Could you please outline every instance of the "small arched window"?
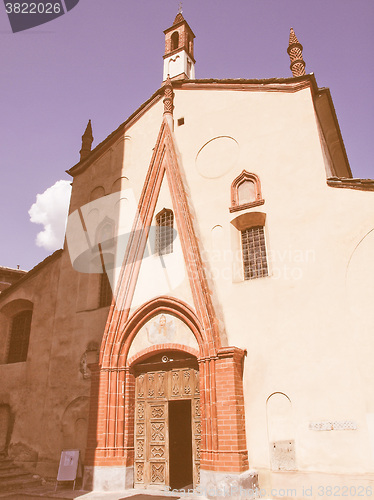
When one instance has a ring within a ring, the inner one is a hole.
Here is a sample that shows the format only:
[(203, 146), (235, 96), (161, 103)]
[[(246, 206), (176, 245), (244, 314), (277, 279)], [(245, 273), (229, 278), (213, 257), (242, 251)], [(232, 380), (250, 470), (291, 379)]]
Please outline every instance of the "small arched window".
[(156, 251), (159, 255), (163, 255), (168, 254), (173, 252), (173, 226), (174, 220), (173, 211), (169, 209), (163, 209), (160, 213), (156, 215)]
[(19, 313), (14, 316), (12, 322), (8, 354), (7, 363), (14, 363), (26, 361), (27, 357), (31, 325), (32, 313), (30, 309)]
[(176, 30), (171, 36), (171, 50), (174, 50), (178, 48), (179, 46), (179, 34)]
[(238, 202), (239, 206), (242, 205), (256, 201), (256, 188), (255, 183), (251, 180), (245, 180), (239, 184), (237, 190), (238, 188)]
[(264, 200), (262, 199), (260, 181), (257, 175), (249, 173), (244, 170), (233, 182), (231, 186), (231, 203), (230, 212), (241, 210), (255, 206), (263, 205)]
[(104, 196), (105, 196), (105, 191), (103, 187), (102, 186), (98, 186), (92, 190), (90, 194), (89, 200), (91, 201), (95, 201), (95, 200)]
[(110, 218), (106, 216), (101, 222), (98, 226), (96, 232), (96, 245), (101, 244), (101, 248), (104, 249), (112, 247), (114, 245), (115, 227), (115, 221)]

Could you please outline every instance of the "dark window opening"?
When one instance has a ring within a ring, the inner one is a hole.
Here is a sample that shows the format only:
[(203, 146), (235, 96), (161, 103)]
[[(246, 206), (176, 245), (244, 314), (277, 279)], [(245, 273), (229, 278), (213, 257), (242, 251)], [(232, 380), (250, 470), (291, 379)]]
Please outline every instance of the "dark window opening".
[(180, 118), (179, 118), (177, 122), (178, 126), (180, 126), (184, 124), (184, 117)]
[(171, 50), (174, 50), (178, 48), (179, 46), (179, 34), (176, 30), (171, 36)]
[(24, 362), (27, 358), (31, 325), (32, 311), (28, 310), (29, 311), (24, 311), (14, 316), (12, 323), (10, 341), (8, 353), (8, 363)]
[(193, 489), (193, 471), (192, 448), (192, 433), (191, 410), (191, 400), (180, 400), (176, 401), (169, 401), (169, 461), (170, 483), (171, 489)]
[(268, 276), (268, 271), (266, 251), (264, 231), (263, 226), (259, 226), (253, 227), (241, 231), (244, 274), (244, 279), (247, 280)]
[(156, 217), (156, 252), (160, 255), (164, 255), (169, 254), (173, 252), (173, 226), (174, 218), (172, 210), (164, 209)]

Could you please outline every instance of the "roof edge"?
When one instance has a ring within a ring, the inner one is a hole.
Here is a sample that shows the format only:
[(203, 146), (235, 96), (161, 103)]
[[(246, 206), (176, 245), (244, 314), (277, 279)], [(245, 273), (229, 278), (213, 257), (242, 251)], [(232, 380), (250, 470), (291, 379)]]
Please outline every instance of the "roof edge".
[(330, 187), (337, 188), (350, 189), (364, 191), (374, 191), (374, 179), (349, 178), (343, 177), (328, 177), (327, 180), (327, 185)]
[[(315, 111), (331, 158), (334, 169), (334, 173), (336, 177), (345, 178), (353, 178), (352, 173), (340, 128), (336, 112), (331, 95), (330, 88), (319, 88), (313, 95), (313, 99)], [(326, 113), (327, 109), (330, 114)]]
[(151, 97), (137, 108), (133, 113), (110, 134), (94, 148), (86, 158), (80, 161), (67, 170), (65, 171), (72, 177), (83, 171), (94, 161), (100, 156), (102, 147), (109, 144), (112, 140), (114, 143), (120, 133), (140, 117), (153, 103), (153, 101), (157, 101), (163, 96), (163, 87), (160, 87), (157, 91), (153, 93)]
[(25, 274), (17, 281), (13, 284), (0, 293), (0, 301), (4, 297), (8, 295), (13, 291), (21, 284), (23, 283), (31, 277), (35, 275), (43, 268), (47, 265), (55, 261), (62, 255), (63, 249), (59, 249), (52, 254), (47, 257), (33, 268)]
[[(244, 85), (255, 86), (254, 90), (263, 90), (267, 86), (269, 91), (286, 90), (278, 86), (294, 84), (287, 90), (296, 92), (310, 86), (315, 94), (319, 91), (314, 74), (312, 73), (298, 77), (277, 78), (263, 79), (197, 79), (193, 80), (189, 79), (177, 80), (173, 80), (172, 84), (175, 89), (205, 88), (205, 86), (215, 84), (218, 86), (231, 87), (240, 91)], [(103, 147), (115, 142), (120, 134), (134, 122), (139, 119), (146, 110), (156, 102), (162, 98), (164, 91), (164, 86), (162, 85), (121, 124), (115, 130), (96, 146), (86, 158), (80, 161), (65, 172), (74, 177), (87, 169), (102, 153)]]

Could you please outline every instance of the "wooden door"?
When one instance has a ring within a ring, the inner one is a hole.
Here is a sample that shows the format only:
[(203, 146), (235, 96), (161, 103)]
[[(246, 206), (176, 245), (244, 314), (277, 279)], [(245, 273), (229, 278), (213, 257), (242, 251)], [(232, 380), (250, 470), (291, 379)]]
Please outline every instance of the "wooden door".
[(155, 370), (138, 373), (136, 377), (135, 422), (135, 455), (134, 486), (140, 488), (162, 489), (170, 486), (169, 424), (169, 402), (177, 400), (190, 400), (191, 416), (190, 420), (192, 427), (191, 431), (192, 439), (192, 465), (193, 487), (198, 486), (200, 479), (200, 446), (201, 434), (200, 411), (199, 384), (198, 370), (192, 367), (174, 368), (171, 365), (169, 370)]

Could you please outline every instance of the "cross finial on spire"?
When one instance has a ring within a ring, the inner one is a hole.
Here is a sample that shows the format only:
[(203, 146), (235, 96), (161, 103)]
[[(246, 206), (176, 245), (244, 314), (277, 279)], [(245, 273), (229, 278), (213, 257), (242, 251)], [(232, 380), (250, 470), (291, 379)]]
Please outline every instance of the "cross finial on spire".
[(181, 14), (183, 13), (182, 6), (183, 8), (182, 1), (180, 1), (178, 5), (178, 15), (179, 13)]
[(301, 76), (305, 75), (305, 64), (302, 53), (303, 47), (299, 42), (292, 27), (290, 30), (289, 45), (287, 49), (290, 59), (291, 63), (290, 68), (294, 77)]

